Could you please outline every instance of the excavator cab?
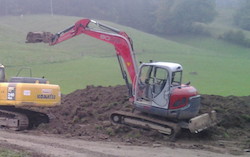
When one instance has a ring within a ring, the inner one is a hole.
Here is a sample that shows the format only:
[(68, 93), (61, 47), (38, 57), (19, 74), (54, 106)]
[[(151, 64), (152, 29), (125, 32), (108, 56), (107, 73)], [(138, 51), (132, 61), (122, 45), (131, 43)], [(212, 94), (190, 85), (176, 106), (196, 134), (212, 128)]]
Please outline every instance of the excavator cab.
[(5, 74), (5, 70), (4, 66), (0, 64), (0, 82), (6, 82)]
[(134, 104), (136, 109), (147, 113), (154, 114), (160, 116), (169, 118), (184, 119), (188, 119), (193, 117), (197, 115), (200, 107), (200, 97), (196, 89), (188, 84), (182, 84), (182, 66), (176, 63), (162, 62), (154, 62), (152, 63), (144, 63), (140, 66), (135, 88), (135, 100)]
[[(154, 63), (145, 63), (141, 65), (140, 70), (139, 76), (138, 76), (136, 84), (136, 93), (135, 97), (137, 106), (143, 106), (144, 109), (146, 107), (144, 106), (156, 107), (164, 109), (168, 109), (170, 93), (171, 93), (171, 88), (175, 86), (180, 86), (181, 84), (181, 79), (182, 69), (181, 65), (174, 63), (169, 63), (158, 62)], [(175, 72), (174, 70), (175, 67)]]

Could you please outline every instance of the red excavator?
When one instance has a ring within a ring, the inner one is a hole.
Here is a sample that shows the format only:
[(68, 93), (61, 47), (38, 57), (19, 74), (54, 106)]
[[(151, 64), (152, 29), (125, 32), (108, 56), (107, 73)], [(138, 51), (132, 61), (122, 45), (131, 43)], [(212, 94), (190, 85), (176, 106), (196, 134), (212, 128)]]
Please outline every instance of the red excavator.
[[(72, 26), (58, 33), (54, 34), (47, 32), (29, 32), (26, 39), (26, 43), (35, 43), (40, 42), (49, 43), (49, 45), (55, 45), (64, 41), (72, 38), (80, 34), (84, 34), (111, 44), (114, 46), (123, 77), (129, 90), (129, 96), (134, 108), (137, 111), (131, 113), (119, 111), (115, 112), (110, 115), (110, 118), (113, 123), (124, 124), (137, 127), (148, 128), (154, 129), (164, 134), (171, 135), (176, 135), (182, 128), (189, 129), (192, 133), (196, 133), (215, 125), (217, 123), (215, 110), (198, 116), (198, 114), (200, 107), (200, 96), (195, 88), (189, 85), (191, 83), (182, 84), (182, 67), (180, 64), (167, 62), (159, 62), (141, 63), (138, 68), (133, 47), (133, 43), (130, 37), (124, 32), (117, 29), (89, 19), (81, 19)], [(126, 77), (128, 72), (130, 80)]]

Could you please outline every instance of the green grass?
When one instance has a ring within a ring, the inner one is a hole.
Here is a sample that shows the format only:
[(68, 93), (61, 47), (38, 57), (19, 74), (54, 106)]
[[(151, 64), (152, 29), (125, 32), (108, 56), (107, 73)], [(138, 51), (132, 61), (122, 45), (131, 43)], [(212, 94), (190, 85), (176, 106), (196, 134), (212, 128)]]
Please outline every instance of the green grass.
[(14, 149), (11, 150), (3, 148), (0, 147), (0, 157), (27, 157), (31, 156), (27, 154), (27, 153), (19, 151), (13, 150)]
[[(64, 94), (71, 92), (75, 90), (84, 88), (88, 85), (101, 85), (106, 86), (113, 85), (124, 84), (116, 58), (112, 57), (108, 58), (99, 58), (87, 56), (80, 59), (76, 60), (69, 61), (61, 63), (36, 65), (32, 66), (32, 70), (33, 76), (40, 77), (44, 76), (49, 79), (51, 83), (60, 85)], [(17, 67), (10, 67), (6, 70), (13, 72), (9, 76), (15, 75), (18, 69)], [(25, 73), (20, 76), (25, 76), (25, 74), (29, 74), (27, 70)]]
[[(49, 79), (51, 83), (60, 85), (63, 93), (66, 94), (78, 89), (84, 88), (88, 85), (101, 85), (106, 86), (113, 85), (124, 84), (117, 61), (114, 48), (110, 45), (84, 35), (79, 36), (52, 47), (44, 44), (25, 44), (25, 40), (27, 32), (32, 31), (45, 31), (58, 32), (70, 26), (80, 18), (76, 17), (54, 16), (41, 15), (37, 16), (26, 16), (22, 19), (19, 17), (0, 17), (0, 62), (6, 66), (8, 76), (14, 76), (20, 67), (30, 66), (33, 70), (33, 76), (39, 77), (44, 76)], [(230, 95), (250, 95), (247, 86), (248, 81), (250, 77), (249, 69), (250, 65), (250, 49), (245, 48), (238, 46), (212, 38), (189, 36), (184, 36), (173, 38), (169, 40), (145, 33), (126, 27), (108, 22), (104, 23), (125, 31), (134, 41), (134, 47), (138, 61), (148, 62), (150, 60), (176, 62), (182, 64), (184, 68), (184, 83), (189, 81), (203, 94)], [(196, 72), (196, 75), (192, 75), (191, 72)]]

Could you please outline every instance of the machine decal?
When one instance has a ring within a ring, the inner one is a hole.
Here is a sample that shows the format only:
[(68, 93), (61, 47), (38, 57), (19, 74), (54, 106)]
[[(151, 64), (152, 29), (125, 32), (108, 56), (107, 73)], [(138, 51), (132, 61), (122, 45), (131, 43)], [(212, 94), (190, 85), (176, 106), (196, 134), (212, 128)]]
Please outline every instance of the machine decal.
[(111, 40), (111, 37), (106, 35), (102, 35), (101, 33), (100, 38), (101, 39), (109, 41)]
[(8, 87), (7, 99), (10, 100), (15, 100), (16, 98), (16, 88), (14, 87)]
[(24, 96), (30, 96), (31, 95), (31, 91), (29, 90), (24, 90), (23, 93)]
[(103, 40), (111, 42), (118, 44), (122, 42), (120, 41), (119, 38), (112, 37), (108, 35), (101, 34), (100, 37), (101, 40)]
[(42, 94), (52, 94), (52, 89), (42, 89)]
[(41, 94), (36, 96), (38, 97), (36, 98), (41, 99), (56, 99), (56, 96), (51, 94), (49, 95)]

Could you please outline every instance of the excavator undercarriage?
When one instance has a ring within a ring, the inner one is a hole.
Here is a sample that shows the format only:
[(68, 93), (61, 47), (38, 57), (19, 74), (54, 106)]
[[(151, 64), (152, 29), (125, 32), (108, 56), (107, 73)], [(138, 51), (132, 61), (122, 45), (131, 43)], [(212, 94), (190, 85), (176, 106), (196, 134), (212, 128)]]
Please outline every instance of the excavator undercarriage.
[(153, 129), (158, 131), (161, 133), (168, 135), (173, 135), (179, 132), (180, 131), (180, 127), (177, 123), (161, 120), (163, 119), (156, 118), (153, 116), (146, 115), (142, 113), (128, 112), (117, 111), (117, 112), (112, 113), (110, 117), (112, 122), (115, 124), (123, 124), (135, 127), (138, 127), (146, 129)]
[(37, 126), (42, 123), (48, 123), (49, 121), (49, 117), (45, 114), (43, 113), (30, 110), (27, 109), (17, 108), (13, 106), (1, 106), (0, 109), (0, 126), (4, 128), (8, 128), (9, 129), (18, 131), (21, 130), (30, 129)]
[(139, 112), (135, 112), (131, 113), (127, 112), (118, 111), (113, 113), (112, 113), (110, 117), (112, 122), (115, 124), (123, 124), (135, 127), (137, 127), (156, 130), (161, 133), (169, 136), (174, 137), (180, 133), (181, 129), (187, 129), (192, 133), (197, 133), (202, 131), (217, 124), (216, 112), (214, 111), (197, 116), (189, 120), (186, 120), (172, 121), (165, 118), (153, 115), (143, 113)]

